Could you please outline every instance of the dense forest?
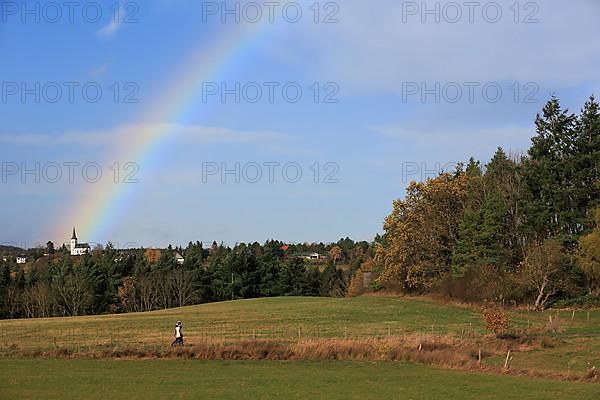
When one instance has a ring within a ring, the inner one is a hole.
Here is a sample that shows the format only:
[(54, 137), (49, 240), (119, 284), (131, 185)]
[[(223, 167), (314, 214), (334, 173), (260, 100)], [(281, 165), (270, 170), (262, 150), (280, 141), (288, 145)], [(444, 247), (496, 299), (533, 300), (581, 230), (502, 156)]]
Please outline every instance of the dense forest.
[(352, 296), (381, 290), (417, 294), (434, 294), (470, 302), (488, 301), (527, 305), (541, 310), (551, 305), (600, 305), (600, 107), (592, 96), (578, 115), (563, 109), (556, 97), (549, 100), (536, 120), (536, 133), (527, 154), (509, 154), (500, 147), (486, 165), (472, 158), (468, 162), (425, 182), (411, 182), (403, 199), (394, 202), (392, 212), (384, 221), (384, 233), (369, 243), (342, 239), (336, 243), (291, 245), (276, 241), (228, 246), (214, 244), (208, 248), (197, 242), (182, 248), (120, 250), (109, 244), (80, 257), (71, 257), (64, 246), (55, 250), (51, 241), (46, 248), (29, 250), (30, 261), (24, 266), (17, 265), (13, 256), (0, 260), (0, 318), (35, 317), (145, 311), (208, 302), (247, 298), (279, 296)]
[(398, 284), (401, 290), (420, 293), (434, 291), (467, 301), (507, 301), (528, 304), (541, 310), (551, 301), (560, 301), (562, 305), (597, 301), (600, 294), (600, 157), (600, 116), (598, 102), (592, 96), (577, 116), (562, 108), (557, 98), (550, 99), (536, 119), (536, 134), (526, 155), (512, 155), (499, 148), (486, 166), (473, 159), (453, 172), (443, 174), (426, 182), (414, 182), (408, 187), (405, 198), (394, 203), (393, 211), (385, 221), (385, 242), (377, 247), (377, 261), (383, 265), (382, 281)]

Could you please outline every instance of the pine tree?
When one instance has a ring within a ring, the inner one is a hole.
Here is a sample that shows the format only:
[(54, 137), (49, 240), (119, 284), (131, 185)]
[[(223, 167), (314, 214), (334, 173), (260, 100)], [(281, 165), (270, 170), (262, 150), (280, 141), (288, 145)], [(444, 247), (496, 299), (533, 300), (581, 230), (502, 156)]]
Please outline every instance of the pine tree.
[(284, 264), (281, 272), (280, 279), (283, 294), (287, 296), (301, 296), (305, 294), (307, 290), (308, 284), (306, 269), (303, 259), (295, 258)]
[(10, 268), (8, 263), (6, 262), (0, 262), (0, 288), (8, 287), (10, 285), (11, 281)]
[(459, 227), (459, 237), (452, 258), (452, 270), (455, 277), (459, 277), (463, 276), (466, 269), (470, 266), (478, 265), (479, 249), (479, 245), (478, 240), (480, 227), (482, 223), (482, 219), (481, 210), (474, 210), (470, 209), (465, 212), (462, 222)]
[(344, 297), (346, 289), (344, 280), (342, 270), (336, 268), (332, 261), (325, 269), (321, 275), (321, 295), (331, 297)]
[(578, 220), (585, 223), (585, 219), (591, 220), (592, 212), (596, 207), (600, 206), (600, 106), (593, 96), (586, 103), (583, 108), (577, 126), (577, 138), (575, 146), (577, 155), (574, 168), (575, 172), (575, 179), (577, 190), (576, 194), (577, 202), (580, 208), (579, 211)]
[(526, 228), (530, 238), (540, 243), (547, 238), (560, 234), (570, 236), (581, 232), (580, 222), (577, 216), (578, 211), (575, 196), (577, 190), (574, 184), (576, 150), (577, 120), (576, 116), (563, 109), (557, 98), (552, 98), (543, 109), (543, 114), (537, 116), (536, 122), (537, 134), (532, 140), (532, 146), (529, 150), (525, 165), (525, 180), (528, 190), (528, 200), (526, 204), (527, 209), (525, 213), (527, 217)]
[(459, 238), (452, 259), (453, 272), (455, 276), (462, 276), (468, 267), (494, 266), (498, 269), (505, 269), (510, 262), (511, 251), (508, 245), (508, 212), (503, 199), (496, 191), (488, 196), (479, 210), (470, 210), (466, 212), (459, 229)]

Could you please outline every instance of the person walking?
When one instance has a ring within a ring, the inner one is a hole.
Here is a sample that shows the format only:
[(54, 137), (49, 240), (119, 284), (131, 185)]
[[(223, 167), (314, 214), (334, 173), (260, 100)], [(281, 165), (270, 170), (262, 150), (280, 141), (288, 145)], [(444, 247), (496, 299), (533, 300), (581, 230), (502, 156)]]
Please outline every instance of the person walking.
[(182, 346), (184, 345), (183, 338), (182, 325), (181, 321), (178, 321), (175, 326), (175, 335), (174, 333), (175, 338), (174, 342), (170, 345), (173, 346)]

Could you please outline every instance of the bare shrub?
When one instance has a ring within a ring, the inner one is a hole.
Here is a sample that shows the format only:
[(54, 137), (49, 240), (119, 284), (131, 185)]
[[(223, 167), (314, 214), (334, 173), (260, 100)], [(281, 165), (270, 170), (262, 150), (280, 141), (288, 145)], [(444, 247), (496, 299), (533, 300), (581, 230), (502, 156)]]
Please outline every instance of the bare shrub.
[(527, 251), (525, 258), (520, 267), (520, 274), (523, 280), (524, 285), (535, 292), (535, 297), (534, 308), (537, 310), (544, 310), (549, 299), (566, 287), (569, 280), (565, 275), (562, 266), (568, 261), (564, 249), (561, 243), (555, 239), (548, 239), (544, 243), (532, 245)]
[(564, 329), (563, 322), (558, 317), (554, 317), (550, 316), (544, 328), (544, 331), (547, 332), (556, 333), (560, 333), (564, 332), (565, 328)]
[(454, 299), (470, 303), (497, 302), (505, 301), (512, 302), (519, 302), (526, 299), (526, 294), (524, 289), (516, 281), (514, 274), (506, 273), (494, 266), (490, 265), (470, 266), (466, 268), (464, 275), (458, 278), (451, 273), (446, 274), (440, 281), (436, 288), (436, 293), (443, 298)]
[(542, 348), (555, 348), (556, 346), (557, 345), (555, 340), (547, 336), (544, 336), (541, 340), (541, 342), (540, 343)]

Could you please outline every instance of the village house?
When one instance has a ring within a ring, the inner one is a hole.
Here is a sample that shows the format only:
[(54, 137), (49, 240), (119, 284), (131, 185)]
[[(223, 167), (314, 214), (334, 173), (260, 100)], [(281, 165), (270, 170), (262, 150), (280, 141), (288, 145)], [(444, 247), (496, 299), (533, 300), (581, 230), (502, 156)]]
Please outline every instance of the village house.
[(301, 258), (307, 260), (314, 261), (326, 259), (327, 257), (320, 254), (321, 253), (313, 252), (310, 252), (306, 253), (301, 253), (296, 256), (299, 258)]

